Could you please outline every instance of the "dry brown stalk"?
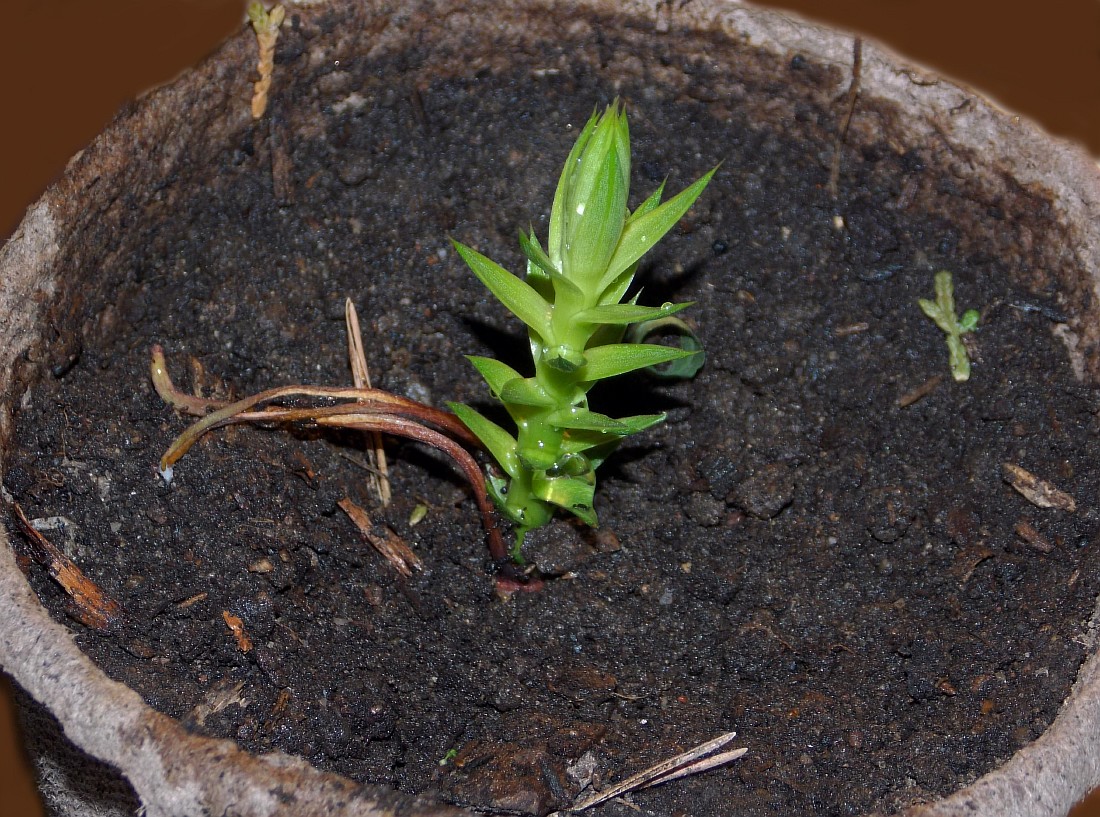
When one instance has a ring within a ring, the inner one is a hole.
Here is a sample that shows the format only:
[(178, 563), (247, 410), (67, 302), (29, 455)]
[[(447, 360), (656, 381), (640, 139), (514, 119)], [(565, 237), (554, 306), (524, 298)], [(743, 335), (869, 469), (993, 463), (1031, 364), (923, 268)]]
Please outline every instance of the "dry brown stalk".
[[(345, 303), (345, 316), (349, 348), (348, 352), (355, 388), (372, 388), (356, 308), (349, 297)], [(373, 445), (367, 451), (368, 460), (374, 470), (370, 471), (369, 484), (375, 490), (383, 506), (388, 506), (392, 498), (392, 494), (388, 471), (388, 466), (382, 438), (380, 432), (372, 432), (369, 437)]]
[(75, 607), (75, 616), (86, 626), (99, 630), (105, 630), (123, 614), (119, 604), (96, 585), (55, 545), (33, 526), (17, 503), (12, 502), (12, 508), (18, 524), (30, 543), (29, 556), (36, 562), (45, 567), (49, 574), (69, 596)]
[(853, 43), (852, 66), (851, 81), (845, 97), (846, 107), (839, 131), (834, 142), (833, 153), (831, 161), (828, 188), (833, 199), (837, 198), (840, 173), (841, 157), (841, 149), (846, 139), (859, 95), (862, 67), (862, 41), (861, 37), (855, 37)]
[(421, 560), (391, 528), (384, 527), (380, 535), (367, 512), (346, 496), (336, 504), (345, 512), (368, 542), (404, 577), (411, 577), (413, 570), (422, 570)]
[(942, 384), (944, 378), (940, 375), (935, 375), (899, 397), (896, 402), (897, 406), (901, 408), (905, 408), (917, 402), (930, 394)]
[(743, 756), (749, 750), (742, 748), (716, 753), (736, 737), (736, 732), (729, 732), (648, 768), (634, 775), (604, 791), (590, 796), (574, 804), (569, 811), (581, 811), (636, 790), (663, 783), (688, 775), (702, 772), (730, 762)]

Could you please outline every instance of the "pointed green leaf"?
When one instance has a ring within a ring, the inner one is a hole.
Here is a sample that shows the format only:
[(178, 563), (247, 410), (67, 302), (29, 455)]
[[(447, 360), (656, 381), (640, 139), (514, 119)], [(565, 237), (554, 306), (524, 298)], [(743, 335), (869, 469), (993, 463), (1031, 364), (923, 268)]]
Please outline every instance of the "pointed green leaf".
[(681, 218), (704, 190), (718, 168), (714, 168), (690, 186), (666, 202), (627, 224), (624, 229), (617, 248), (600, 283), (602, 289), (611, 284), (623, 270), (638, 260), (668, 232)]
[(593, 324), (606, 324), (625, 325), (664, 318), (692, 305), (692, 301), (678, 304), (667, 303), (659, 307), (650, 307), (628, 303), (599, 306), (583, 311), (576, 316), (577, 321)]
[(926, 299), (918, 299), (918, 304), (926, 316), (932, 319), (940, 330), (949, 335), (956, 333), (955, 315), (944, 312), (940, 304)]
[(570, 511), (587, 524), (594, 527), (599, 523), (592, 507), (593, 503), (595, 483), (593, 478), (562, 476), (551, 477), (537, 472), (532, 479), (532, 490), (536, 497)]
[(558, 273), (550, 259), (541, 246), (533, 232), (529, 235), (520, 230), (519, 237), (521, 248), (528, 260), (548, 276)]
[[(526, 274), (525, 280), (547, 303), (552, 303), (556, 297), (551, 281), (552, 265), (539, 244), (532, 230), (529, 236), (520, 231), (520, 243), (527, 257)], [(530, 244), (530, 253), (526, 244)]]
[[(593, 327), (587, 346), (589, 348), (621, 343), (628, 325), (607, 323)], [(627, 302), (631, 306), (637, 305), (637, 301), (641, 294), (640, 290)], [(619, 302), (617, 297), (614, 303)]]
[(613, 107), (617, 110), (615, 131), (616, 145), (615, 150), (619, 157), (622, 164), (622, 172), (626, 189), (628, 190), (631, 171), (631, 156), (629, 126), (624, 104), (620, 109), (618, 97), (613, 101)]
[(642, 216), (656, 208), (660, 203), (666, 182), (662, 181), (658, 188), (644, 201), (638, 207), (627, 219), (627, 224)]
[(614, 344), (586, 350), (587, 364), (584, 371), (584, 379), (590, 383), (638, 369), (661, 364), (694, 354), (693, 352), (655, 344)]
[(555, 405), (555, 402), (538, 383), (535, 378), (527, 378), (517, 377), (508, 381), (497, 393), (500, 400), (508, 406), (515, 405), (530, 406), (542, 408), (547, 408)]
[[(577, 198), (570, 198), (570, 209), (566, 213), (566, 244), (562, 252), (562, 272), (585, 292), (597, 293), (596, 288), (610, 260), (616, 252), (624, 226), (626, 214), (627, 187), (622, 176), (622, 162), (616, 150), (610, 150), (601, 165), (593, 169), (589, 192), (578, 191)], [(606, 141), (612, 141), (615, 136), (609, 135)]]
[(576, 166), (581, 154), (586, 146), (594, 131), (598, 120), (598, 109), (594, 109), (592, 114), (582, 130), (568, 156), (558, 182), (552, 206), (550, 219), (547, 252), (553, 262), (559, 264), (564, 226), (565, 191), (567, 182)]
[(624, 418), (612, 418), (606, 415), (585, 409), (569, 409), (555, 412), (548, 416), (548, 421), (558, 427), (573, 431), (593, 431), (624, 436), (640, 432), (665, 420), (666, 414), (637, 415)]
[(576, 433), (570, 432), (563, 444), (563, 453), (573, 453), (576, 446), (576, 453), (582, 453), (588, 458), (593, 470), (597, 469), (619, 446), (621, 440), (618, 436), (607, 439), (607, 435), (600, 435), (598, 440), (592, 432), (582, 432)]
[(559, 300), (557, 296), (564, 292), (577, 301), (583, 300), (584, 292), (572, 281), (555, 269), (549, 258), (542, 249), (533, 233), (529, 237), (521, 231), (520, 236), (521, 247), (528, 259), (528, 273), (527, 280), (546, 301), (555, 303)]
[(953, 277), (951, 272), (946, 270), (941, 270), (934, 275), (934, 287), (936, 295), (936, 301), (943, 313), (951, 315), (955, 315), (955, 307), (953, 287)]
[(559, 428), (571, 430), (587, 430), (624, 435), (628, 432), (627, 427), (620, 422), (606, 415), (588, 410), (579, 406), (575, 406), (553, 412), (546, 418), (549, 423)]
[(535, 289), (482, 254), (452, 239), (452, 243), (459, 254), (478, 278), (501, 302), (507, 308), (536, 333), (545, 338), (549, 335), (551, 306)]
[(663, 412), (658, 414), (642, 415), (636, 415), (617, 419), (617, 421), (628, 429), (627, 435), (635, 434), (648, 429), (661, 423), (666, 419), (667, 414)]
[(508, 480), (489, 473), (486, 479), (486, 491), (500, 512), (510, 521), (517, 524), (523, 521), (521, 514), (515, 512), (507, 507), (507, 498)]
[(463, 404), (451, 402), (447, 404), (451, 410), (483, 444), (504, 471), (514, 479), (523, 471), (517, 453), (517, 440), (499, 425), (488, 419), (472, 408)]
[(467, 355), (467, 359), (477, 370), (482, 376), (488, 385), (493, 395), (499, 398), (506, 383), (513, 379), (522, 378), (522, 375), (511, 367), (504, 363), (495, 359), (479, 356)]
[[(621, 162), (623, 148), (629, 151), (628, 134), (624, 134), (625, 115), (620, 109), (617, 99), (607, 106), (598, 119), (594, 130), (571, 170), (565, 186), (565, 208), (563, 212), (563, 242), (569, 243), (571, 232), (569, 225), (576, 215), (587, 215), (589, 208), (584, 207), (584, 213), (578, 212), (576, 205), (590, 201), (591, 197), (602, 193), (599, 188), (620, 183), (626, 189), (629, 184), (629, 160), (625, 164)], [(616, 178), (606, 179), (607, 160), (615, 158)], [(624, 200), (621, 220), (625, 220), (626, 214)]]
[(601, 305), (608, 305), (620, 302), (633, 281), (638, 265), (636, 261), (625, 270), (608, 286), (603, 290), (597, 302)]

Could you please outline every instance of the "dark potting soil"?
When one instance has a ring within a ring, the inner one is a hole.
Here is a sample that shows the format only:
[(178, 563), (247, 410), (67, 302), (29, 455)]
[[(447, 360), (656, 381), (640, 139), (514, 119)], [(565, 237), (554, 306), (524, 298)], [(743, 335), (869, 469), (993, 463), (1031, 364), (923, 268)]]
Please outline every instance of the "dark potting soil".
[[(734, 765), (631, 796), (649, 814), (853, 814), (931, 799), (975, 778), (1039, 735), (1055, 716), (1082, 659), (1097, 591), (1097, 392), (1076, 379), (1059, 332), (1066, 318), (1057, 280), (1071, 277), (1049, 198), (977, 172), (980, 161), (929, 144), (896, 144), (868, 125), (891, 110), (863, 99), (845, 144), (836, 199), (827, 185), (843, 104), (824, 109), (795, 101), (767, 120), (769, 86), (806, 90), (805, 99), (844, 82), (800, 57), (752, 73), (744, 100), (715, 99), (705, 63), (694, 65), (685, 92), (663, 99), (647, 71), (616, 85), (585, 69), (401, 81), (402, 66), (348, 60), (337, 80), (292, 79), (297, 34), (289, 29), (280, 47), (286, 85), (267, 119), (191, 173), (205, 183), (169, 190), (138, 251), (116, 260), (119, 286), (81, 336), (56, 340), (57, 365), (23, 400), (4, 484), (31, 518), (62, 520), (47, 532), (126, 612), (106, 635), (69, 619), (63, 593), (37, 568), (29, 573), (42, 598), (106, 672), (200, 734), (232, 738), (256, 753), (280, 749), (355, 779), (491, 810), (547, 811), (567, 806), (585, 783), (607, 784), (730, 729), (749, 753)], [(707, 348), (707, 365), (691, 383), (625, 378), (592, 393), (594, 407), (612, 414), (667, 410), (668, 422), (625, 443), (599, 476), (597, 533), (560, 519), (534, 539), (529, 554), (552, 577), (543, 591), (496, 600), (482, 527), (466, 486), (441, 457), (413, 443), (388, 441), (394, 502), (384, 509), (367, 489), (362, 440), (355, 435), (243, 427), (209, 434), (179, 464), (170, 487), (156, 475), (156, 460), (187, 422), (155, 396), (147, 375), (151, 345), (163, 342), (177, 383), (222, 398), (291, 383), (349, 384), (342, 311), (346, 295), (358, 305), (374, 384), (437, 405), (452, 399), (494, 410), (463, 354), (494, 355), (522, 369), (527, 346), (520, 325), (489, 297), (448, 246), (451, 234), (518, 271), (516, 232), (532, 223), (543, 236), (557, 173), (583, 119), (617, 94), (627, 102), (633, 134), (636, 202), (666, 177), (675, 191), (721, 160), (721, 171), (683, 222), (642, 264), (643, 301), (694, 300), (686, 315)], [(951, 382), (943, 334), (917, 309), (939, 268), (954, 272), (959, 309), (980, 309), (980, 329), (967, 338), (975, 369), (968, 383)], [(404, 580), (367, 545), (336, 503), (348, 496), (413, 547), (424, 569)], [(1004, 481), (1003, 463), (1017, 465), (1076, 497), (1076, 511), (1036, 507)], [(253, 648), (243, 651), (224, 614), (238, 616)], [(923, 385), (928, 394), (903, 407), (898, 400)], [(408, 520), (418, 503), (430, 510), (416, 526)]]

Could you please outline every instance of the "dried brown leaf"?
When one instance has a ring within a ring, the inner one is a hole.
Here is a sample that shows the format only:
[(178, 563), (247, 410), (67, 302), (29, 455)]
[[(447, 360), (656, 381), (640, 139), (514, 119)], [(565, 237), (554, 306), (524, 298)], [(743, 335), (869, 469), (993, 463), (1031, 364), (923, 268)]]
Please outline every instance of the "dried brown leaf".
[(231, 631), (241, 652), (246, 653), (252, 650), (253, 646), (252, 640), (247, 633), (242, 619), (226, 610), (222, 614), (223, 619)]

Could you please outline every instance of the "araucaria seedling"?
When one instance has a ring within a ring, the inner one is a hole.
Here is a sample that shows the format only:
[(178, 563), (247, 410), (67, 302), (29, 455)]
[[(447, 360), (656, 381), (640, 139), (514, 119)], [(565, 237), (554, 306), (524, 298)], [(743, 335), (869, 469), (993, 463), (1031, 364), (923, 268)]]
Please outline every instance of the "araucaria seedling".
[(954, 298), (952, 273), (948, 271), (940, 271), (935, 274), (934, 281), (936, 300), (918, 299), (919, 307), (945, 333), (949, 354), (949, 362), (953, 378), (958, 382), (968, 381), (970, 374), (970, 361), (968, 352), (962, 339), (962, 335), (975, 330), (979, 319), (979, 313), (973, 309), (967, 310), (960, 319), (956, 315)]
[(497, 461), (505, 475), (490, 474), (488, 487), (495, 504), (517, 530), (511, 557), (519, 562), (525, 533), (549, 522), (556, 508), (563, 508), (593, 526), (597, 521), (593, 506), (595, 470), (622, 438), (662, 422), (665, 414), (647, 414), (615, 419), (588, 409), (587, 392), (599, 381), (634, 370), (660, 365), (698, 352), (660, 345), (621, 342), (627, 325), (666, 317), (690, 305), (685, 303), (648, 307), (637, 304), (637, 296), (624, 303), (641, 257), (674, 226), (703, 191), (715, 171), (711, 171), (667, 202), (661, 203), (663, 184), (631, 213), (627, 208), (631, 162), (626, 114), (616, 102), (588, 120), (567, 159), (559, 180), (551, 211), (547, 245), (544, 250), (533, 232), (519, 236), (527, 264), (523, 280), (483, 255), (455, 241), (457, 251), (487, 288), (527, 326), (535, 375), (526, 376), (496, 359), (473, 356), (469, 358), (516, 424), (515, 435), (466, 405), (449, 405)]
[[(466, 405), (453, 404), (455, 415), (369, 386), (350, 388), (295, 385), (267, 390), (233, 403), (190, 396), (171, 383), (162, 349), (154, 347), (151, 364), (152, 381), (164, 400), (184, 412), (203, 417), (178, 436), (161, 459), (158, 472), (170, 484), (175, 463), (208, 430), (234, 423), (295, 423), (398, 435), (438, 448), (451, 458), (469, 481), (487, 530), (490, 553), (498, 568), (497, 585), (503, 592), (538, 589), (542, 580), (522, 566), (521, 546), (526, 532), (549, 521), (556, 507), (564, 508), (593, 526), (594, 470), (622, 438), (661, 422), (663, 413), (616, 419), (588, 410), (587, 392), (598, 381), (633, 370), (678, 362), (693, 364), (664, 375), (690, 376), (702, 361), (702, 351), (688, 329), (675, 318), (674, 333), (691, 340), (678, 348), (655, 344), (620, 342), (629, 325), (642, 338), (689, 304), (638, 305), (636, 296), (623, 304), (641, 257), (680, 219), (710, 181), (713, 170), (667, 202), (661, 203), (662, 186), (630, 214), (626, 209), (630, 168), (629, 136), (625, 114), (615, 102), (600, 116), (593, 115), (579, 136), (559, 180), (551, 214), (547, 249), (543, 250), (535, 236), (521, 234), (520, 242), (528, 261), (526, 278), (521, 280), (476, 251), (455, 242), (456, 249), (490, 290), (528, 326), (535, 374), (527, 378), (502, 362), (482, 357), (469, 358), (517, 424), (515, 436)], [(506, 476), (490, 473), (488, 483), (468, 449), (480, 444), (498, 461)], [(505, 545), (492, 515), (492, 502), (514, 523), (518, 535), (510, 551)], [(348, 334), (357, 341), (359, 323), (348, 317)], [(279, 404), (289, 399), (299, 402), (292, 407)]]

